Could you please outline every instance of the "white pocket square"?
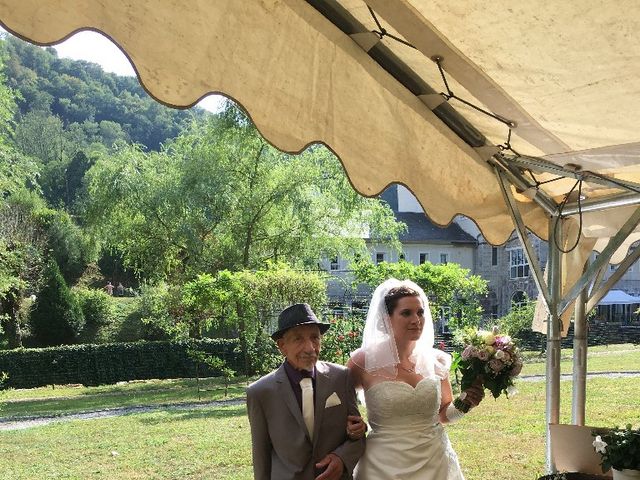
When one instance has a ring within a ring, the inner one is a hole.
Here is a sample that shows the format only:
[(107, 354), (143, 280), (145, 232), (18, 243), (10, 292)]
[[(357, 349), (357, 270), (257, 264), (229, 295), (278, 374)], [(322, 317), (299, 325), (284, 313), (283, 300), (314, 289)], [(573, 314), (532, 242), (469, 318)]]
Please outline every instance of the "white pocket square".
[(334, 391), (327, 399), (325, 404), (325, 408), (328, 408), (340, 405), (342, 403), (340, 399), (336, 393)]

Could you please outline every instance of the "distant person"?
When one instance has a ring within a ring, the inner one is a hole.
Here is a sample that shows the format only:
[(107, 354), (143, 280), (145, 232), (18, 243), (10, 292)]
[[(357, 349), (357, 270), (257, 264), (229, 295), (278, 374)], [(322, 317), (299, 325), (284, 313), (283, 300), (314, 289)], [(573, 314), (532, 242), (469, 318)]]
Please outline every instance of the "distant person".
[(119, 282), (116, 288), (117, 296), (122, 297), (124, 296), (124, 287), (122, 283), (120, 282)]
[(286, 359), (278, 369), (252, 384), (247, 390), (247, 404), (252, 436), (254, 480), (351, 480), (353, 468), (365, 449), (364, 431), (365, 427), (357, 409), (355, 392), (345, 367), (319, 361), (322, 334), (329, 328), (329, 324), (319, 322), (308, 304), (296, 304), (285, 309), (278, 318), (278, 331), (271, 336)]
[(106, 291), (108, 295), (113, 296), (114, 287), (110, 281), (109, 280), (104, 288)]

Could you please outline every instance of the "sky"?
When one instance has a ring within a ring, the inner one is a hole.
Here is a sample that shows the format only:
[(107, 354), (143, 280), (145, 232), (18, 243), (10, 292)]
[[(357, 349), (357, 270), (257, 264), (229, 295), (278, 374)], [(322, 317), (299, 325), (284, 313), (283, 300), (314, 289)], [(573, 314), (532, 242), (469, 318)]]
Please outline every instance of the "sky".
[[(122, 53), (118, 47), (105, 37), (96, 32), (90, 31), (84, 31), (76, 34), (61, 44), (53, 46), (57, 51), (59, 57), (68, 58), (93, 62), (99, 64), (105, 71), (125, 76), (135, 76), (134, 70), (126, 56)], [(219, 110), (223, 97), (216, 95), (210, 95), (197, 104), (210, 111), (215, 112)]]

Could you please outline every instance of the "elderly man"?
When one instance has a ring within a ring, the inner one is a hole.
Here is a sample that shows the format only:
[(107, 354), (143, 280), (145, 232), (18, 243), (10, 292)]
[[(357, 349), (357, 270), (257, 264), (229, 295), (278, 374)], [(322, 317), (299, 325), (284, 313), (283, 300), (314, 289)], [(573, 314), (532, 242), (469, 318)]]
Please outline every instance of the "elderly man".
[(280, 314), (278, 321), (278, 330), (271, 336), (286, 359), (279, 368), (250, 385), (247, 390), (247, 404), (252, 436), (254, 477), (258, 480), (327, 480), (350, 479), (354, 468), (365, 447), (364, 433), (365, 427), (357, 409), (355, 393), (347, 368), (318, 360), (322, 335), (329, 328), (329, 324), (320, 323), (308, 304), (297, 304), (289, 307)]

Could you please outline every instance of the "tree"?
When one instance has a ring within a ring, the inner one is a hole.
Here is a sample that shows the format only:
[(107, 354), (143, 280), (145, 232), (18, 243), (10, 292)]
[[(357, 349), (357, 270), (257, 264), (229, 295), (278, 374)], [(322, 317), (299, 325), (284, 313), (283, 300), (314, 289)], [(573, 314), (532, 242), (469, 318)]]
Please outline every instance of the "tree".
[(41, 111), (28, 112), (17, 125), (15, 135), (15, 142), (17, 149), (25, 155), (37, 159), (44, 165), (59, 163), (68, 157), (68, 147), (64, 132), (64, 125), (60, 118)]
[(158, 103), (146, 93), (135, 77), (123, 77), (103, 71), (100, 66), (89, 62), (58, 58), (56, 50), (52, 48), (43, 49), (8, 35), (0, 43), (6, 52), (7, 74), (10, 86), (20, 94), (19, 109), (22, 116), (36, 111), (46, 116), (54, 116), (60, 119), (65, 129), (74, 130), (74, 138), (78, 138), (78, 128), (85, 131), (82, 136), (90, 144), (98, 141), (110, 149), (114, 141), (127, 138), (152, 150), (158, 150), (163, 143), (177, 135), (185, 123), (192, 118), (205, 115), (204, 111), (198, 108), (187, 110), (172, 109)]
[(482, 310), (478, 297), (487, 293), (487, 281), (454, 263), (435, 265), (429, 262), (416, 266), (408, 262), (389, 263), (385, 262), (375, 265), (369, 261), (361, 261), (354, 264), (354, 275), (357, 282), (367, 284), (373, 288), (389, 278), (396, 278), (400, 280), (411, 280), (420, 286), (425, 292), (429, 298), (433, 318), (440, 318), (439, 307), (450, 307), (451, 315), (446, 321), (450, 328), (455, 329), (470, 326), (478, 327), (481, 318)]
[(68, 284), (74, 284), (82, 275), (88, 264), (96, 260), (97, 253), (95, 243), (74, 221), (68, 213), (47, 208), (39, 211), (38, 218), (46, 236), (46, 244), (49, 252), (49, 256), (55, 260), (57, 264), (62, 266), (61, 271), (63, 277)]
[(271, 261), (283, 261), (306, 267), (316, 266), (320, 258), (337, 254), (350, 255), (366, 251), (362, 233), (368, 228), (382, 240), (394, 241), (400, 228), (387, 205), (378, 200), (362, 198), (351, 187), (339, 161), (325, 148), (313, 147), (298, 155), (285, 154), (268, 145), (255, 128), (238, 114), (234, 117), (225, 112), (204, 122), (197, 122), (160, 152), (144, 152), (138, 147), (121, 148), (114, 155), (99, 159), (88, 173), (88, 190), (91, 198), (85, 217), (103, 239), (106, 246), (123, 254), (126, 266), (134, 267), (146, 278), (188, 279), (203, 271), (261, 269)]
[(531, 331), (537, 301), (525, 298), (523, 303), (517, 304), (512, 304), (511, 309), (506, 315), (498, 319), (497, 323), (501, 333), (508, 335), (514, 338), (521, 339), (529, 334)]
[(29, 195), (25, 193), (26, 199), (18, 200), (15, 196), (0, 209), (0, 324), (5, 333), (10, 348), (22, 347), (22, 335), (19, 320), (19, 312), (25, 293), (35, 285), (40, 274), (43, 256), (43, 250), (44, 242), (41, 231), (34, 217), (30, 206), (27, 202)]
[(9, 138), (13, 135), (14, 119), (17, 108), (16, 99), (17, 95), (12, 89), (8, 87), (6, 82), (5, 67), (8, 55), (5, 49), (0, 44), (0, 145), (6, 145)]
[(79, 305), (76, 299), (72, 294), (60, 272), (58, 265), (54, 260), (50, 260), (45, 267), (42, 278), (42, 284), (30, 315), (30, 323), (32, 335), (36, 343), (40, 346), (52, 346), (73, 343), (81, 331), (84, 325), (84, 319)]

